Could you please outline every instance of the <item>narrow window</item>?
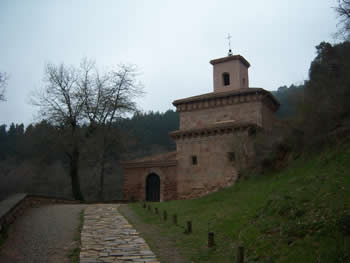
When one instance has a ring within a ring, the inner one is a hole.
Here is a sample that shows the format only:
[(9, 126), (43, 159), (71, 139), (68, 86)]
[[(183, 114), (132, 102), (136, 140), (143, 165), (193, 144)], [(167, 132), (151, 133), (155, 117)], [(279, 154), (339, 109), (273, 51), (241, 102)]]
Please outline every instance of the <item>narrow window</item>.
[(234, 162), (236, 160), (235, 153), (236, 152), (229, 152), (227, 153), (228, 157), (228, 158), (230, 162)]
[(251, 127), (248, 131), (248, 135), (251, 136), (255, 136), (257, 131), (256, 130), (256, 129), (252, 127), (252, 129)]
[(229, 73), (223, 73), (222, 77), (223, 75), (223, 82), (224, 86), (226, 86), (230, 85), (230, 77)]
[(191, 156), (192, 165), (197, 165), (197, 156)]
[(246, 84), (246, 79), (244, 78), (242, 79), (243, 85), (244, 88), (246, 86), (245, 82)]

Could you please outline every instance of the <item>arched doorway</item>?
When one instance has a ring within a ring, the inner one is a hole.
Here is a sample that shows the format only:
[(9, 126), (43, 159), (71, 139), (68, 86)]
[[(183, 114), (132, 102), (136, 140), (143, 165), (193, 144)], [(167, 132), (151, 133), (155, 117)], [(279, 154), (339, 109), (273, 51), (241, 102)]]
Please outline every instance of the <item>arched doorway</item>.
[(154, 173), (152, 173), (148, 175), (146, 181), (146, 201), (149, 201), (156, 202), (160, 201), (160, 179), (158, 175)]

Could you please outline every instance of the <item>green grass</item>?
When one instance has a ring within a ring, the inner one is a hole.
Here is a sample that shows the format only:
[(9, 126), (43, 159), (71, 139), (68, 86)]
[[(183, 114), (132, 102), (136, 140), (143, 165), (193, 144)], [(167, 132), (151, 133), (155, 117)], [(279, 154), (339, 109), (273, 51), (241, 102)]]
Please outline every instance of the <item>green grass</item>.
[[(176, 240), (177, 248), (190, 260), (194, 262), (234, 262), (236, 245), (241, 243), (245, 248), (246, 262), (350, 262), (345, 260), (346, 254), (350, 249), (350, 237), (345, 237), (339, 225), (340, 221), (350, 214), (350, 149), (344, 147), (340, 150), (329, 150), (317, 155), (300, 158), (292, 163), (288, 168), (281, 172), (272, 172), (267, 175), (259, 176), (253, 176), (240, 182), (233, 186), (201, 198), (193, 200), (183, 200), (158, 203), (151, 203), (152, 213), (142, 207), (139, 203), (129, 205), (147, 224), (155, 224), (159, 226), (159, 234)], [(215, 232), (215, 248), (207, 248), (207, 231)], [(193, 234), (184, 234), (184, 228), (187, 220), (192, 220), (193, 228)], [(172, 225), (171, 216), (175, 212), (178, 216), (179, 227)], [(163, 222), (161, 216), (164, 209), (168, 212), (168, 222)], [(154, 206), (161, 211), (157, 217), (154, 213)]]
[(78, 246), (73, 249), (69, 254), (68, 256), (70, 260), (70, 263), (79, 263), (80, 261), (80, 253), (81, 237), (81, 233), (84, 223), (84, 209), (80, 212), (79, 217), (79, 225), (77, 230), (74, 235), (73, 240), (78, 242)]

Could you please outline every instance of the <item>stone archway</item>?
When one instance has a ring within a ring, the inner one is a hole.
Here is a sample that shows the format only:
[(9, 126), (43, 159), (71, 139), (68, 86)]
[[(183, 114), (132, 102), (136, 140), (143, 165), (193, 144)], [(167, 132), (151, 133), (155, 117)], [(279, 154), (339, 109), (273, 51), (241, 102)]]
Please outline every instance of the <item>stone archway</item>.
[(146, 179), (146, 201), (159, 202), (160, 200), (160, 179), (158, 175), (154, 173), (152, 173), (148, 175)]

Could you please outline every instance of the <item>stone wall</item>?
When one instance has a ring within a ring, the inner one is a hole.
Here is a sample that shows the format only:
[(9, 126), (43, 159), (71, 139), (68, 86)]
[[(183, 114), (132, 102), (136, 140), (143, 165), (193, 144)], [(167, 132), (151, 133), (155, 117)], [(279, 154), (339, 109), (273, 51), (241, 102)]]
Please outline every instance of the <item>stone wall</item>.
[(262, 118), (260, 109), (262, 106), (261, 102), (255, 101), (249, 102), (236, 104), (223, 106), (219, 108), (214, 107), (195, 111), (188, 111), (180, 112), (180, 130), (184, 130), (188, 129), (205, 127), (219, 122), (230, 121), (230, 120), (256, 123), (258, 125), (262, 126)]
[[(248, 137), (248, 130), (212, 136), (199, 136), (196, 138), (188, 138), (176, 140), (178, 153), (178, 199), (186, 199), (199, 197), (218, 190), (218, 189), (230, 186), (236, 182), (238, 174), (235, 165), (234, 155), (235, 151), (235, 138), (239, 138), (240, 141), (245, 141), (249, 142)], [(247, 156), (252, 156), (254, 152), (251, 144), (248, 143), (245, 147), (247, 150)], [(196, 156), (197, 164), (193, 164), (192, 156)]]
[(160, 199), (161, 201), (177, 199), (177, 170), (176, 165), (167, 166), (160, 166), (132, 167), (125, 168), (124, 177), (124, 192), (123, 192), (125, 200), (146, 200), (146, 180), (148, 175), (152, 173), (157, 174), (160, 178)]
[(27, 208), (33, 207), (37, 207), (41, 205), (52, 204), (75, 204), (80, 203), (79, 201), (59, 198), (51, 197), (40, 196), (36, 196), (24, 194), (15, 194), (0, 202), (0, 232), (2, 232), (11, 224), (15, 221), (17, 217), (21, 216)]
[(268, 102), (267, 103), (263, 103), (261, 106), (261, 113), (263, 126), (265, 130), (270, 131), (278, 120), (275, 113), (270, 108)]
[(275, 121), (274, 112), (280, 107), (278, 102), (268, 91), (258, 88), (242, 89), (225, 92), (215, 92), (173, 101), (180, 115), (180, 127), (178, 131), (174, 131), (169, 134), (176, 142), (176, 163), (170, 166), (165, 166), (166, 159), (158, 159), (158, 163), (151, 163), (132, 161), (125, 167), (124, 196), (125, 200), (146, 200), (146, 179), (149, 174), (154, 173), (160, 176), (161, 200), (186, 199), (196, 198), (229, 186), (235, 183), (241, 170), (245, 170), (253, 165), (255, 157), (254, 141), (252, 137), (257, 131), (265, 129), (269, 130)]
[[(49, 164), (38, 162), (34, 160), (26, 160), (19, 163), (14, 160), (5, 160), (0, 162), (0, 201), (13, 194), (18, 193), (25, 193), (44, 196), (58, 196), (68, 198), (73, 198), (71, 182), (68, 172), (67, 166), (59, 160)], [(96, 162), (80, 162), (79, 172), (82, 192), (86, 201), (95, 201), (99, 200), (98, 192), (99, 188), (99, 171)], [(118, 161), (111, 160), (105, 164), (104, 200), (122, 200), (123, 175)]]

